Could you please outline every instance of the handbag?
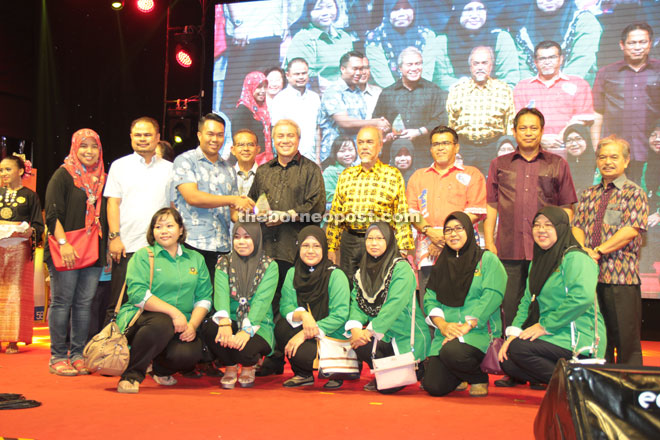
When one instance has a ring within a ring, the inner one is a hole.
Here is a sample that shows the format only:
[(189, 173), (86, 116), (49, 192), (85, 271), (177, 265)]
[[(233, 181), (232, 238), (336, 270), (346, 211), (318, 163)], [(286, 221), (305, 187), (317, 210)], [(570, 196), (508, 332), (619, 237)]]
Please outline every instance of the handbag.
[(75, 259), (74, 268), (68, 269), (61, 257), (59, 244), (53, 234), (48, 235), (49, 248), (54, 267), (59, 271), (77, 270), (91, 266), (99, 260), (99, 228), (98, 224), (93, 224), (88, 235), (86, 228), (79, 229), (65, 232), (67, 242), (72, 245), (79, 257)]
[(504, 343), (504, 339), (500, 337), (494, 338), (490, 326), (490, 322), (488, 322), (488, 330), (490, 338), (490, 342), (485, 355), (480, 366), (482, 372), (495, 375), (503, 375), (505, 374), (501, 367), (498, 357), (499, 357), (499, 351)]
[(350, 341), (331, 338), (326, 336), (317, 340), (318, 354), (318, 377), (336, 380), (354, 380), (359, 379), (360, 375), (359, 363), (357, 355), (350, 345)]
[(394, 337), (391, 342), (395, 355), (376, 359), (375, 356), (378, 340), (374, 337), (372, 352), (372, 356), (373, 372), (375, 376), (377, 388), (381, 390), (410, 385), (418, 381), (416, 373), (417, 367), (417, 361), (414, 356), (414, 332), (416, 304), (415, 291), (413, 290), (410, 340), (411, 352), (400, 354)]
[[(88, 342), (83, 351), (84, 362), (87, 369), (92, 373), (97, 372), (102, 375), (113, 376), (120, 376), (126, 369), (128, 365), (130, 357), (130, 352), (127, 339), (125, 335), (126, 331), (135, 323), (141, 314), (142, 309), (139, 309), (128, 325), (125, 331), (121, 332), (116, 322), (117, 316), (121, 307), (126, 287), (126, 282), (124, 282), (112, 319), (103, 329)], [(147, 248), (149, 256), (150, 268), (150, 289), (153, 281), (154, 265), (154, 255), (152, 250)]]

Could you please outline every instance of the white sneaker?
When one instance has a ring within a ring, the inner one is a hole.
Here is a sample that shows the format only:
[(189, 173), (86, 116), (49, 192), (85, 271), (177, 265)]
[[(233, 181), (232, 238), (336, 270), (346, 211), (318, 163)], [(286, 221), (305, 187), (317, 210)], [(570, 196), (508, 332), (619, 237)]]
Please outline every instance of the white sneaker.
[(152, 376), (155, 382), (160, 385), (167, 386), (171, 386), (176, 385), (177, 381), (174, 377), (170, 375), (166, 376), (160, 376), (153, 374)]

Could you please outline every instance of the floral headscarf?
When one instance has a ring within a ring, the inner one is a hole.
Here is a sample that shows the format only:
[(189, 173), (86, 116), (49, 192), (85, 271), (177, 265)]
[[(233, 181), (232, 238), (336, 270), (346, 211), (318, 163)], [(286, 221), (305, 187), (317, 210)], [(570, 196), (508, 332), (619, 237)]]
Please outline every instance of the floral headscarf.
[(237, 106), (244, 105), (252, 112), (255, 120), (259, 121), (263, 124), (264, 144), (264, 162), (273, 158), (270, 128), (271, 128), (271, 120), (266, 101), (260, 104), (257, 103), (254, 97), (255, 90), (259, 87), (260, 83), (267, 82), (266, 75), (258, 71), (254, 71), (247, 74), (244, 80), (242, 91)]
[[(85, 221), (85, 226), (88, 232), (91, 230), (93, 224), (99, 224), (99, 220), (103, 188), (106, 180), (106, 174), (104, 170), (102, 147), (99, 135), (93, 130), (89, 129), (80, 129), (73, 134), (69, 155), (64, 159), (64, 163), (61, 166), (67, 170), (73, 179), (74, 185), (78, 188), (84, 191), (87, 195), (87, 199)], [(98, 145), (99, 151), (99, 157), (97, 163), (93, 166), (88, 168), (83, 165), (78, 158), (77, 154), (83, 140), (88, 138), (93, 138)], [(101, 235), (101, 228), (99, 228), (99, 235)]]

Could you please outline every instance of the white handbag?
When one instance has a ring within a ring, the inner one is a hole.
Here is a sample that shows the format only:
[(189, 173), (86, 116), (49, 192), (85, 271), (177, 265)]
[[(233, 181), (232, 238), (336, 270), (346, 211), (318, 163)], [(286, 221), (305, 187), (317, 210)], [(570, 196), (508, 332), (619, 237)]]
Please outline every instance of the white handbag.
[(414, 384), (418, 381), (416, 373), (417, 367), (417, 362), (414, 356), (414, 335), (416, 303), (415, 292), (413, 289), (410, 342), (411, 352), (400, 354), (394, 337), (391, 342), (394, 350), (394, 355), (378, 359), (374, 358), (378, 340), (374, 337), (372, 353), (373, 372), (375, 376), (377, 388), (382, 390)]
[(347, 380), (358, 379), (360, 375), (359, 362), (356, 354), (350, 345), (350, 341), (326, 337), (318, 339), (318, 363), (319, 377)]

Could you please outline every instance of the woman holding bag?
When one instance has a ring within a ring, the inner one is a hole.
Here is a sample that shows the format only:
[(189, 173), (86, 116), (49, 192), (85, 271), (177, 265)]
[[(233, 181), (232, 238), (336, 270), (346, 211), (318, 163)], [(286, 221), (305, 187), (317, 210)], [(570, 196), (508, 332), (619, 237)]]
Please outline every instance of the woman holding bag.
[[(147, 234), (148, 246), (137, 251), (128, 263), (126, 279), (127, 302), (123, 304), (117, 317), (117, 324), (130, 345), (130, 358), (129, 363), (116, 388), (119, 393), (138, 393), (140, 384), (145, 378), (147, 367), (152, 364), (152, 376), (157, 385), (174, 386), (178, 381), (171, 376), (178, 371), (190, 371), (202, 357), (202, 341), (197, 336), (197, 330), (211, 307), (212, 288), (204, 257), (199, 253), (184, 247), (186, 232), (181, 215), (174, 208), (162, 208), (153, 215)], [(133, 325), (129, 325), (139, 311), (143, 311)], [(153, 253), (153, 279), (150, 259), (149, 252)]]
[[(282, 289), (282, 297), (280, 303), (280, 314), (284, 319), (279, 320), (275, 328), (275, 335), (279, 346), (283, 348), (295, 375), (282, 384), (286, 387), (296, 387), (314, 384), (313, 369), (314, 360), (317, 356), (317, 345), (316, 338), (329, 337), (343, 340), (343, 328), (348, 318), (350, 298), (350, 291), (347, 276), (329, 260), (325, 232), (319, 226), (307, 226), (298, 233), (299, 251), (293, 268), (288, 270)], [(341, 388), (342, 380), (331, 380), (323, 386), (327, 389)]]
[[(366, 251), (354, 277), (354, 287), (352, 292), (349, 319), (344, 328), (350, 333), (351, 345), (356, 352), (359, 361), (367, 363), (373, 369), (372, 357), (373, 337), (377, 341), (375, 359), (395, 355), (393, 345), (395, 342), (399, 353), (404, 354), (413, 351), (415, 359), (419, 361), (426, 358), (430, 341), (429, 331), (421, 311), (415, 312), (414, 333), (414, 351), (410, 345), (411, 335), (413, 300), (416, 288), (415, 275), (409, 263), (401, 256), (396, 242), (395, 233), (388, 223), (378, 222), (368, 226), (365, 236)], [(376, 391), (376, 378), (363, 387), (368, 391)], [(402, 387), (377, 390), (389, 394), (399, 391)], [(422, 374), (421, 365), (418, 371), (418, 379)]]
[[(250, 387), (254, 385), (257, 361), (271, 353), (274, 340), (273, 330), (274, 324), (271, 304), (277, 287), (279, 273), (277, 265), (272, 258), (266, 256), (263, 249), (260, 223), (237, 222), (234, 227), (232, 253), (219, 258), (216, 266), (214, 304), (216, 311), (212, 320), (206, 321), (203, 331), (205, 341), (209, 349), (216, 359), (220, 360), (226, 367), (221, 383), (222, 388), (233, 389), (237, 381), (241, 387)], [(243, 366), (239, 377), (239, 365)]]
[[(50, 372), (57, 375), (70, 376), (90, 373), (84, 365), (82, 353), (87, 340), (91, 305), (102, 269), (105, 265), (107, 224), (105, 210), (106, 204), (102, 194), (106, 178), (103, 161), (101, 141), (97, 133), (90, 129), (80, 129), (73, 134), (70, 152), (63, 164), (52, 176), (47, 187), (45, 201), (46, 221), (49, 237), (45, 247), (44, 256), (50, 274), (51, 284), (51, 297), (49, 321), (51, 344)], [(67, 232), (84, 230), (83, 239), (89, 245), (90, 255), (97, 249), (99, 257), (88, 266), (79, 262), (86, 256), (74, 248), (67, 237)], [(70, 340), (67, 344), (67, 332), (71, 323)]]
[[(499, 357), (503, 370), (511, 377), (523, 383), (529, 381), (534, 389), (544, 389), (549, 382), (557, 361), (561, 358), (570, 359), (575, 352), (583, 356), (603, 358), (607, 346), (605, 325), (601, 314), (596, 307), (595, 293), (599, 270), (594, 262), (582, 248), (572, 233), (568, 216), (560, 207), (546, 206), (537, 213), (532, 224), (533, 239), (535, 243), (527, 287), (512, 325), (506, 329), (507, 338), (500, 351)], [(597, 353), (593, 353), (596, 328), (599, 338)]]
[(471, 383), (469, 394), (475, 397), (487, 396), (488, 392), (488, 374), (481, 371), (480, 366), (492, 336), (500, 334), (501, 320), (499, 310), (506, 286), (507, 274), (502, 264), (495, 254), (481, 249), (475, 239), (472, 222), (467, 214), (457, 211), (447, 216), (444, 225), (445, 246), (431, 272), (424, 299), (424, 307), (427, 312), (426, 322), (437, 329), (431, 347), (422, 383), (425, 390), (433, 396), (443, 396), (453, 391), (464, 381)]

